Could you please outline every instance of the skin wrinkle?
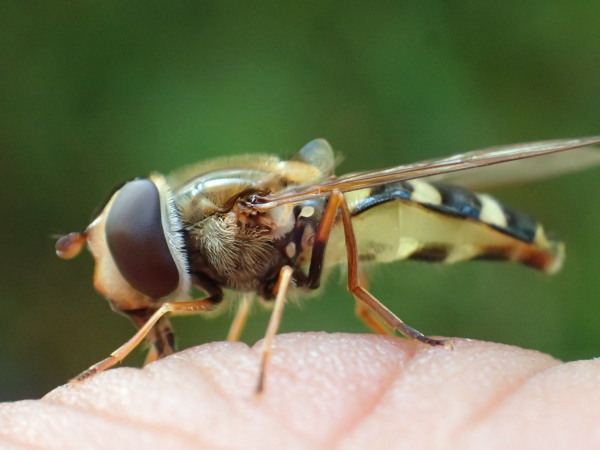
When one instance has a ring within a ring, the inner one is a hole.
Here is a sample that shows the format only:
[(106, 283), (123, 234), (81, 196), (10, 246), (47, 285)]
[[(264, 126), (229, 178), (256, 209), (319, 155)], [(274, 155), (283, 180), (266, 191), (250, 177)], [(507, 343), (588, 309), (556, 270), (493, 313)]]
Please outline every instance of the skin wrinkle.
[[(252, 393), (249, 393), (248, 398), (244, 400), (233, 396), (224, 389), (221, 383), (218, 383), (217, 379), (200, 359), (197, 362), (195, 358), (190, 359), (183, 357), (180, 358), (195, 367), (200, 374), (201, 378), (209, 382), (214, 390), (223, 398), (229, 398), (232, 402), (233, 407), (239, 414), (243, 416), (247, 415), (246, 406), (251, 402), (260, 401), (260, 399), (255, 397)], [(310, 435), (308, 435), (292, 428), (288, 423), (282, 424), (288, 432), (305, 438), (310, 439)], [(260, 411), (264, 416), (275, 419), (278, 417), (272, 412), (261, 408)], [(258, 355), (260, 350), (253, 347), (246, 346), (248, 349), (252, 350)], [(250, 412), (255, 414), (259, 411), (256, 409)], [(256, 368), (258, 369), (258, 356), (256, 361)], [(259, 341), (255, 346), (261, 345), (262, 341)], [(278, 370), (282, 370), (281, 366)]]
[(411, 343), (412, 345), (406, 346), (402, 349), (406, 355), (406, 359), (402, 361), (397, 365), (396, 370), (390, 370), (388, 375), (385, 376), (380, 383), (381, 386), (373, 397), (372, 401), (369, 402), (369, 406), (364, 408), (364, 413), (353, 421), (348, 423), (348, 433), (337, 436), (331, 441), (331, 447), (339, 447), (346, 439), (349, 434), (353, 433), (372, 415), (373, 411), (381, 405), (384, 398), (389, 393), (392, 386), (399, 382), (400, 374), (404, 376), (418, 352), (418, 345), (425, 345), (418, 343)]
[[(315, 440), (311, 434), (310, 430), (298, 430), (291, 421), (286, 421), (277, 425), (284, 428), (289, 432), (301, 437), (310, 443), (310, 447), (315, 449), (320, 447), (325, 448), (330, 448), (329, 446)], [(277, 346), (275, 341), (275, 343), (269, 367), (272, 368), (277, 367), (278, 376), (286, 375), (297, 382), (302, 380), (295, 371), (290, 369), (284, 364), (277, 364), (278, 360), (276, 350)], [(260, 405), (263, 399), (261, 396), (255, 396), (253, 395), (251, 399), (260, 404), (256, 407), (265, 415), (278, 421), (280, 412), (268, 407), (264, 407), (264, 403)], [(263, 342), (261, 339), (250, 348), (258, 353), (259, 355), (262, 348)], [(269, 383), (268, 378), (265, 382), (268, 390)], [(267, 368), (267, 373), (269, 372), (269, 368)]]
[[(14, 445), (14, 447), (4, 447), (9, 450), (12, 448), (17, 449), (28, 449), (37, 450), (36, 447), (33, 446), (28, 444), (23, 444), (18, 442), (14, 443), (13, 442), (13, 440), (9, 440), (9, 443), (13, 443), (12, 445)], [(2, 442), (3, 446), (6, 444), (4, 443), (6, 442)], [(7, 444), (5, 445), (10, 445), (11, 444)]]
[[(309, 444), (309, 448), (314, 449), (322, 448), (325, 449), (330, 449), (339, 438), (334, 436), (326, 442), (316, 440), (309, 429), (303, 430), (297, 429), (292, 421), (286, 421), (283, 423), (279, 422), (277, 426), (284, 428), (289, 432), (301, 437)], [(277, 341), (273, 347), (274, 352), (271, 359), (270, 367), (277, 367), (278, 376), (286, 375), (291, 379), (297, 382), (302, 382), (302, 378), (294, 370), (290, 370), (286, 364), (277, 364), (278, 360), (276, 349), (277, 349)], [(278, 421), (280, 412), (272, 409), (258, 406), (263, 414)], [(262, 348), (262, 340), (250, 347), (255, 351), (260, 352)], [(253, 400), (257, 402), (261, 401), (260, 397), (253, 396)], [(268, 390), (269, 382), (267, 378), (266, 385)]]
[(512, 385), (499, 394), (486, 405), (465, 420), (465, 424), (454, 433), (454, 438), (463, 440), (466, 435), (470, 433), (489, 417), (505, 404), (513, 397), (518, 394), (530, 383), (537, 379), (542, 375), (564, 363), (556, 359), (556, 364), (542, 368), (527, 376)]
[[(561, 401), (569, 412), (568, 430), (588, 434), (596, 413), (581, 409), (589, 395), (577, 397), (578, 403), (569, 404), (567, 393), (577, 386), (597, 398), (597, 375), (581, 362), (581, 376), (548, 355), (504, 345), (457, 339), (454, 351), (435, 349), (400, 339), (381, 336), (314, 333), (280, 334), (273, 360), (271, 378), (264, 396), (254, 402), (253, 391), (261, 342), (252, 348), (240, 343), (213, 343), (191, 349), (148, 366), (145, 370), (117, 369), (98, 376), (75, 389), (59, 388), (41, 401), (21, 402), (0, 408), (0, 423), (4, 422), (2, 443), (9, 445), (8, 438), (22, 438), (25, 446), (31, 441), (52, 448), (84, 439), (101, 447), (139, 442), (139, 435), (155, 449), (172, 440), (182, 448), (235, 448), (260, 443), (263, 448), (375, 448), (426, 439), (433, 448), (448, 448), (449, 443), (457, 444), (452, 448), (478, 448), (499, 427), (506, 434), (494, 443), (511, 442), (511, 430), (523, 430), (527, 442), (537, 442), (536, 434), (549, 432), (554, 445), (574, 436), (561, 432)], [(546, 414), (550, 414), (550, 423), (537, 423)], [(584, 425), (579, 424), (577, 411), (583, 413)], [(439, 420), (444, 410), (451, 414), (444, 420)], [(558, 400), (554, 401), (548, 392), (555, 392)], [(45, 442), (44, 433), (53, 438)]]
[[(39, 400), (55, 407), (68, 409), (73, 411), (77, 411), (95, 419), (113, 423), (117, 426), (123, 426), (128, 424), (133, 427), (141, 430), (143, 429), (150, 432), (163, 431), (178, 438), (182, 435), (187, 440), (194, 444), (197, 440), (197, 436), (191, 434), (185, 430), (180, 428), (175, 428), (154, 422), (145, 421), (137, 417), (133, 418), (128, 414), (123, 414), (119, 415), (112, 413), (112, 410), (106, 409), (91, 410), (87, 406), (59, 401), (54, 400), (52, 397), (46, 396)], [(140, 374), (145, 369), (139, 369)]]
[[(170, 427), (163, 424), (146, 420), (138, 416), (133, 419), (130, 413), (120, 416), (114, 415), (110, 409), (104, 408), (93, 413), (97, 416), (105, 415), (110, 416), (111, 421), (121, 427), (126, 423), (136, 429), (147, 431), (156, 432), (161, 429), (166, 431), (171, 435), (185, 435), (187, 441), (191, 442), (190, 448), (202, 447), (203, 443), (208, 448), (219, 448), (214, 439), (202, 439), (202, 442), (198, 442), (202, 433), (192, 432), (183, 427), (179, 426), (177, 421)], [(180, 353), (168, 358), (172, 361), (177, 359), (188, 364), (187, 371), (191, 365), (200, 378), (210, 386), (209, 390), (216, 391), (226, 405), (238, 411), (240, 418), (246, 417), (250, 414), (258, 413), (269, 418), (274, 417), (262, 408), (257, 408), (249, 403), (254, 399), (250, 394), (247, 398), (241, 399), (223, 389), (214, 376), (206, 376), (212, 370), (205, 364), (199, 364), (192, 359), (184, 357)], [(164, 367), (159, 368), (159, 374), (154, 374), (150, 364), (146, 369), (127, 369), (133, 371), (137, 374), (144, 374), (145, 378), (164, 380)], [(63, 405), (86, 412), (90, 412), (84, 407), (90, 404), (84, 405)], [(289, 433), (298, 436), (302, 436), (297, 431), (292, 429), (286, 424)], [(210, 364), (214, 364), (217, 359), (208, 351), (210, 359)], [(194, 374), (187, 374), (193, 378)], [(315, 445), (310, 448), (317, 448)], [(244, 408), (244, 404), (249, 406)], [(245, 348), (249, 347), (243, 344)]]
[[(0, 429), (0, 443), (4, 444), (4, 441), (8, 439), (10, 442), (14, 442), (16, 444), (25, 446), (26, 445), (30, 445), (21, 439), (17, 439), (16, 437), (16, 433), (15, 433), (11, 430)], [(4, 413), (0, 413), (0, 419), (2, 419), (5, 414)], [(30, 402), (34, 400), (32, 400), (26, 400), (23, 402)]]
[[(517, 433), (524, 448), (533, 448), (532, 443), (536, 443), (536, 435), (548, 436), (553, 445), (548, 448), (599, 448), (600, 434), (597, 424), (598, 420), (598, 409), (590, 406), (599, 404), (598, 380), (600, 381), (599, 361), (592, 359), (559, 364), (548, 368), (524, 384), (519, 391), (509, 398), (494, 412), (496, 417), (491, 417), (485, 422), (480, 420), (469, 435), (463, 436), (462, 448), (480, 448), (482, 441), (489, 439), (490, 431), (499, 432), (501, 437), (495, 443), (495, 448), (506, 448), (512, 444), (506, 430)], [(522, 402), (535, 404), (537, 407), (534, 414), (515, 423), (512, 420), (515, 410)], [(574, 398), (569, 393), (580, 388), (573, 402), (568, 401)], [(502, 428), (494, 427), (494, 421), (500, 421)], [(555, 395), (556, 390), (558, 395), (548, 402), (549, 395)], [(584, 374), (578, 373), (581, 369)]]
[[(196, 362), (197, 358), (187, 358), (185, 355), (187, 351), (183, 351), (169, 357), (169, 361), (182, 361), (187, 365), (186, 372), (192, 366), (198, 374), (198, 378), (202, 379), (205, 384), (210, 385), (209, 391), (217, 392), (223, 403), (237, 410), (242, 416), (247, 416), (248, 412), (241, 407), (244, 402), (239, 402), (237, 398), (225, 390), (217, 380), (214, 371), (211, 370), (210, 365), (218, 361), (214, 354), (208, 349), (212, 344), (205, 344), (207, 348), (202, 351), (209, 356), (209, 364)], [(167, 427), (162, 424), (158, 425), (154, 422), (145, 420), (143, 423), (146, 428), (161, 428), (173, 433), (184, 433), (193, 440), (197, 435), (183, 427), (179, 427), (175, 423), (173, 427)], [(145, 368), (141, 369), (135, 369), (127, 368), (127, 370), (133, 370), (137, 374), (144, 374), (145, 378), (155, 380), (164, 381), (164, 367), (158, 368), (158, 373), (155, 373), (151, 364)], [(131, 413), (126, 416), (129, 422), (136, 426), (143, 420), (139, 416), (134, 419), (138, 422), (134, 422), (130, 419)], [(214, 440), (208, 440), (211, 448), (215, 447)], [(110, 414), (110, 410), (102, 409), (100, 413)], [(193, 374), (187, 373), (188, 377), (195, 378)], [(248, 348), (245, 344), (235, 343), (235, 345), (241, 345)], [(169, 363), (163, 360), (162, 363)], [(250, 412), (256, 413), (256, 410)], [(118, 420), (120, 423), (124, 420)], [(200, 359), (197, 361), (204, 361)]]
[[(276, 410), (275, 412), (260, 406), (261, 398), (254, 395), (253, 392), (249, 391), (247, 398), (241, 398), (234, 395), (224, 389), (222, 383), (218, 383), (218, 374), (215, 374), (203, 359), (197, 357), (189, 358), (185, 357), (186, 351), (183, 351), (170, 357), (184, 361), (197, 369), (200, 373), (200, 377), (210, 383), (214, 391), (218, 392), (221, 397), (231, 401), (230, 406), (236, 410), (240, 416), (256, 415), (257, 413), (276, 422), (278, 418)], [(288, 433), (302, 438), (311, 443), (310, 448), (316, 448), (320, 444), (314, 440), (310, 434), (293, 428), (291, 423), (285, 422), (278, 425), (280, 428), (284, 428)], [(262, 347), (262, 339), (251, 347), (243, 343), (237, 342), (227, 344), (232, 345), (241, 346), (256, 356), (253, 374), (256, 380), (258, 376), (258, 372), (260, 351)], [(290, 371), (284, 366), (278, 366), (278, 371), (294, 375), (294, 371)], [(211, 354), (211, 365), (219, 361)]]
[[(133, 421), (128, 419), (127, 416), (119, 417), (104, 410), (93, 411), (78, 405), (64, 404), (52, 401), (41, 400), (54, 409), (64, 410), (58, 414), (63, 414), (65, 410), (82, 414), (91, 419), (103, 423), (108, 428), (121, 429), (128, 434), (130, 427), (145, 433), (155, 434), (164, 440), (164, 437), (161, 432), (161, 428), (154, 425), (149, 425), (140, 421)], [(198, 445), (198, 438), (178, 430), (174, 431), (162, 426), (162, 430), (167, 431), (169, 436), (169, 440), (182, 442), (186, 440), (189, 444), (189, 448), (193, 448)], [(1, 432), (3, 445), (7, 435), (6, 432)], [(28, 440), (21, 442), (25, 445), (32, 445)], [(36, 443), (32, 448), (41, 448)], [(13, 429), (8, 431), (12, 433)]]
[[(365, 419), (370, 414), (372, 410), (376, 408), (380, 401), (387, 391), (387, 388), (394, 382), (392, 374), (385, 377), (384, 383), (377, 383), (381, 384), (381, 388), (378, 389), (373, 399), (369, 398), (369, 407), (359, 416), (355, 416), (354, 420), (349, 420), (343, 423), (343, 429), (351, 430)], [(339, 434), (330, 437), (324, 445), (325, 448), (332, 448), (338, 445), (344, 434)], [(309, 430), (303, 431), (294, 429), (293, 431), (303, 436), (309, 441), (311, 438)], [(288, 370), (285, 366), (279, 366), (278, 371), (293, 374), (293, 371)], [(286, 428), (291, 429), (291, 424), (285, 423)], [(273, 412), (270, 416), (277, 417), (272, 415), (276, 412)], [(299, 378), (298, 377), (290, 377), (298, 379)]]
[[(221, 384), (217, 382), (216, 376), (212, 373), (210, 369), (206, 367), (202, 360), (197, 360), (193, 358), (187, 358), (185, 355), (185, 350), (174, 355), (176, 359), (183, 361), (195, 368), (198, 373), (200, 378), (206, 383), (211, 385), (212, 389), (218, 393), (222, 397), (227, 397), (226, 391), (222, 388)], [(152, 372), (152, 368), (148, 367), (148, 371)]]
[(40, 447), (36, 447), (27, 443), (24, 443), (12, 438), (8, 439), (4, 437), (1, 438), (3, 439), (0, 443), (2, 444), (2, 448), (10, 450), (11, 449), (29, 449), (36, 450)]
[(1, 433), (0, 434), (0, 443), (3, 447), (8, 444), (12, 444), (16, 446), (18, 446), (18, 448), (27, 448), (36, 449), (32, 445), (28, 443), (21, 440), (18, 440), (15, 436), (11, 435), (7, 435), (7, 434), (3, 432)]
[[(216, 355), (207, 348), (204, 352), (209, 354), (209, 361), (199, 358), (187, 358), (185, 351), (170, 357), (170, 361), (179, 360), (191, 365), (198, 371), (198, 377), (211, 386), (211, 390), (218, 392), (220, 397), (233, 400), (233, 406), (243, 417), (249, 413), (255, 414), (258, 412), (270, 418), (277, 419), (277, 411), (272, 411), (259, 405), (250, 411), (244, 407), (248, 403), (239, 401), (240, 399), (226, 391), (218, 380), (218, 375), (211, 370), (211, 365), (218, 365), (222, 353), (220, 352)], [(377, 407), (381, 400), (389, 390), (389, 386), (394, 383), (395, 371), (388, 371), (381, 386), (377, 391), (376, 397), (369, 401), (373, 409)], [(417, 353), (418, 349), (416, 345), (399, 345), (399, 342), (394, 342), (394, 346), (398, 348), (408, 359), (401, 362), (398, 370), (402, 370), (402, 366), (407, 366)], [(289, 421), (278, 425), (286, 428), (288, 432), (305, 439), (315, 448), (322, 443), (313, 440), (311, 434), (297, 429)], [(144, 369), (129, 369), (140, 375), (143, 373), (145, 378), (155, 379), (155, 375), (151, 365)], [(291, 379), (298, 378), (295, 372), (288, 369), (285, 364), (277, 364), (278, 375), (288, 374)], [(357, 426), (368, 416), (368, 412), (364, 412), (361, 416), (351, 422), (343, 423), (343, 429)], [(243, 344), (235, 343), (241, 345), (257, 355), (262, 347), (262, 342), (258, 342), (252, 349)], [(121, 423), (126, 422), (121, 417), (111, 414), (110, 410), (103, 409), (99, 414), (105, 413), (111, 415), (116, 421)], [(168, 431), (180, 432), (183, 430), (163, 426), (162, 428)], [(132, 422), (128, 414), (127, 422), (132, 423), (136, 428), (140, 428), (140, 422)], [(143, 423), (147, 427), (157, 428), (152, 423), (147, 421)], [(341, 436), (334, 436), (334, 443), (339, 440)], [(275, 355), (273, 363), (278, 363)], [(251, 393), (247, 399), (253, 400)], [(378, 380), (379, 385), (383, 380)], [(51, 400), (46, 397), (46, 401)], [(252, 404), (249, 408), (254, 408)]]
[[(496, 388), (499, 384), (501, 389), (507, 384), (514, 384), (541, 366), (547, 366), (550, 360), (558, 363), (547, 355), (536, 352), (503, 345), (456, 339), (454, 352), (431, 352), (421, 349), (418, 361), (412, 361), (405, 369), (406, 377), (398, 379), (398, 385), (403, 385), (399, 392), (410, 388), (411, 382), (407, 382), (407, 377), (414, 377), (419, 374), (423, 375), (421, 368), (436, 368), (430, 365), (429, 357), (433, 358), (433, 362), (451, 368), (449, 386), (444, 380), (445, 376), (439, 377), (429, 371), (422, 380), (423, 385), (414, 385), (418, 392), (417, 397), (426, 405), (424, 410), (417, 405), (416, 415), (420, 417), (427, 412), (431, 419), (431, 411), (458, 411), (457, 415), (449, 416), (450, 422), (445, 421), (429, 430), (423, 425), (403, 436), (413, 442), (416, 437), (429, 439), (430, 448), (447, 448), (446, 442), (455, 442), (454, 426), (462, 427), (473, 416), (474, 405), (489, 404), (491, 399), (496, 397)], [(362, 448), (366, 445), (389, 445), (377, 440), (377, 433), (386, 436), (391, 429), (389, 425), (375, 425), (382, 420), (409, 420), (411, 407), (405, 403), (404, 407), (395, 413), (400, 416), (390, 416), (385, 407), (380, 411), (375, 411), (362, 428), (352, 430), (346, 437), (342, 438), (340, 447)], [(453, 373), (457, 367), (459, 376), (466, 375), (467, 384), (459, 383), (458, 388), (465, 390), (466, 398), (460, 399), (452, 393), (456, 379)], [(391, 392), (391, 400), (399, 406), (403, 400), (403, 396), (395, 395)], [(423, 390), (441, 394), (437, 400), (425, 397), (428, 393)], [(478, 366), (477, 361), (480, 350), (484, 359)], [(474, 368), (483, 372), (467, 372), (474, 362)], [(356, 440), (361, 443), (357, 447)], [(451, 420), (457, 417), (461, 420)], [(457, 446), (449, 448), (463, 448)]]
[[(358, 426), (369, 416), (370, 412), (376, 408), (389, 390), (389, 386), (395, 383), (395, 377), (399, 370), (408, 365), (407, 363), (417, 354), (417, 349), (422, 344), (415, 344), (406, 340), (382, 336), (378, 336), (378, 338), (384, 339), (385, 348), (381, 348), (383, 344), (376, 344), (372, 351), (376, 353), (393, 351), (393, 349), (397, 349), (400, 357), (393, 367), (381, 368), (386, 374), (382, 377), (377, 377), (376, 382), (377, 390), (371, 393), (365, 400), (369, 406), (369, 410), (362, 412), (365, 402), (361, 402), (360, 414), (351, 414), (344, 422), (334, 424), (338, 432), (333, 431), (324, 437), (324, 441), (318, 440), (319, 443), (324, 442), (325, 448), (332, 448), (339, 445), (339, 443), (349, 431)], [(300, 382), (302, 382), (302, 377), (295, 377), (296, 373), (288, 370), (286, 365), (277, 365), (277, 374), (290, 373)], [(348, 348), (350, 353), (361, 347), (355, 347), (356, 343), (352, 342)], [(376, 337), (372, 335), (362, 336), (370, 341)], [(333, 336), (343, 339), (343, 334), (334, 333)], [(317, 335), (321, 336), (324, 333), (309, 333), (312, 335)], [(304, 435), (310, 438), (313, 437), (299, 431)], [(286, 426), (289, 426), (290, 422), (286, 422)], [(281, 348), (285, 348), (285, 343)], [(361, 357), (365, 357), (364, 353)]]

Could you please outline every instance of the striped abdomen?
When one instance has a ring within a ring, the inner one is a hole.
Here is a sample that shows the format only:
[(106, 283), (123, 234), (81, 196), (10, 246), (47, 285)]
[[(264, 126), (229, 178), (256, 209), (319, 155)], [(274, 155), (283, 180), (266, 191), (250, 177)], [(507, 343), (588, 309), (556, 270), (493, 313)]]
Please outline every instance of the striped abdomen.
[[(361, 259), (382, 262), (406, 259), (413, 259), (449, 263), (473, 259), (489, 259), (517, 261), (548, 272), (554, 272), (560, 268), (564, 254), (563, 244), (547, 237), (541, 224), (527, 214), (507, 208), (488, 195), (473, 193), (461, 187), (427, 182), (420, 180), (411, 180), (353, 192), (345, 194), (351, 211)], [(346, 258), (340, 226), (335, 228), (327, 253), (327, 264), (341, 263)]]

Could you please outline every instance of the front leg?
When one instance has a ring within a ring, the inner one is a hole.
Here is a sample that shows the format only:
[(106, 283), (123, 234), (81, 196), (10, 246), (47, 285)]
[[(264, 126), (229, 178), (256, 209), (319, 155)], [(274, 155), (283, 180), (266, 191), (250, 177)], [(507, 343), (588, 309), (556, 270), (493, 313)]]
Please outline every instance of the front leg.
[(167, 314), (177, 315), (200, 314), (212, 311), (217, 307), (221, 299), (220, 295), (218, 298), (208, 297), (200, 300), (185, 302), (168, 302), (161, 305), (139, 329), (134, 336), (116, 350), (108, 357), (92, 366), (69, 382), (70, 385), (75, 385), (86, 379), (119, 363), (128, 356), (139, 343), (151, 333), (159, 321)]
[[(149, 351), (144, 363), (145, 365), (176, 352), (175, 337), (172, 325), (168, 317), (163, 316), (147, 334), (146, 339), (150, 347)], [(134, 324), (137, 329), (140, 329), (158, 309), (149, 307), (147, 308), (132, 310), (119, 310), (118, 312), (129, 318)]]

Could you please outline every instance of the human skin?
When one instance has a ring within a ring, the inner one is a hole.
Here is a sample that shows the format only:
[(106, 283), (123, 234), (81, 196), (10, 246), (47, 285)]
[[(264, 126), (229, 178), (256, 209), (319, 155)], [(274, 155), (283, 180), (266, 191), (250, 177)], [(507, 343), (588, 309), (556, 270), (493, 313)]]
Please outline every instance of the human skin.
[(109, 370), (74, 386), (60, 386), (42, 399), (0, 404), (0, 448), (175, 448), (348, 449), (413, 448), (417, 449), (600, 448), (600, 359), (563, 363), (543, 353), (495, 343), (455, 339), (453, 350), (429, 346), (399, 338), (374, 335), (310, 333), (277, 335), (263, 393), (255, 396), (260, 347), (230, 342), (211, 343), (183, 351), (140, 369), (120, 368)]

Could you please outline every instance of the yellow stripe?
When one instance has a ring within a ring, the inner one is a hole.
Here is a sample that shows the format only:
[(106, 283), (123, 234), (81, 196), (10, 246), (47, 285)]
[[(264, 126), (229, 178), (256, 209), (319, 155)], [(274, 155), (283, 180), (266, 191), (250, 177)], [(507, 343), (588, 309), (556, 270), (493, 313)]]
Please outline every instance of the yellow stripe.
[(345, 199), (350, 211), (352, 212), (360, 202), (367, 198), (371, 196), (372, 188), (359, 189), (361, 190), (352, 191), (344, 193)]
[(479, 219), (484, 222), (493, 225), (503, 228), (507, 228), (507, 221), (506, 216), (503, 211), (498, 202), (492, 197), (486, 194), (476, 194), (481, 202), (481, 209)]
[(411, 180), (407, 182), (413, 187), (413, 191), (411, 194), (411, 200), (420, 203), (425, 203), (429, 204), (438, 205), (442, 204), (442, 198), (440, 193), (435, 187), (428, 183), (424, 182), (420, 180)]

